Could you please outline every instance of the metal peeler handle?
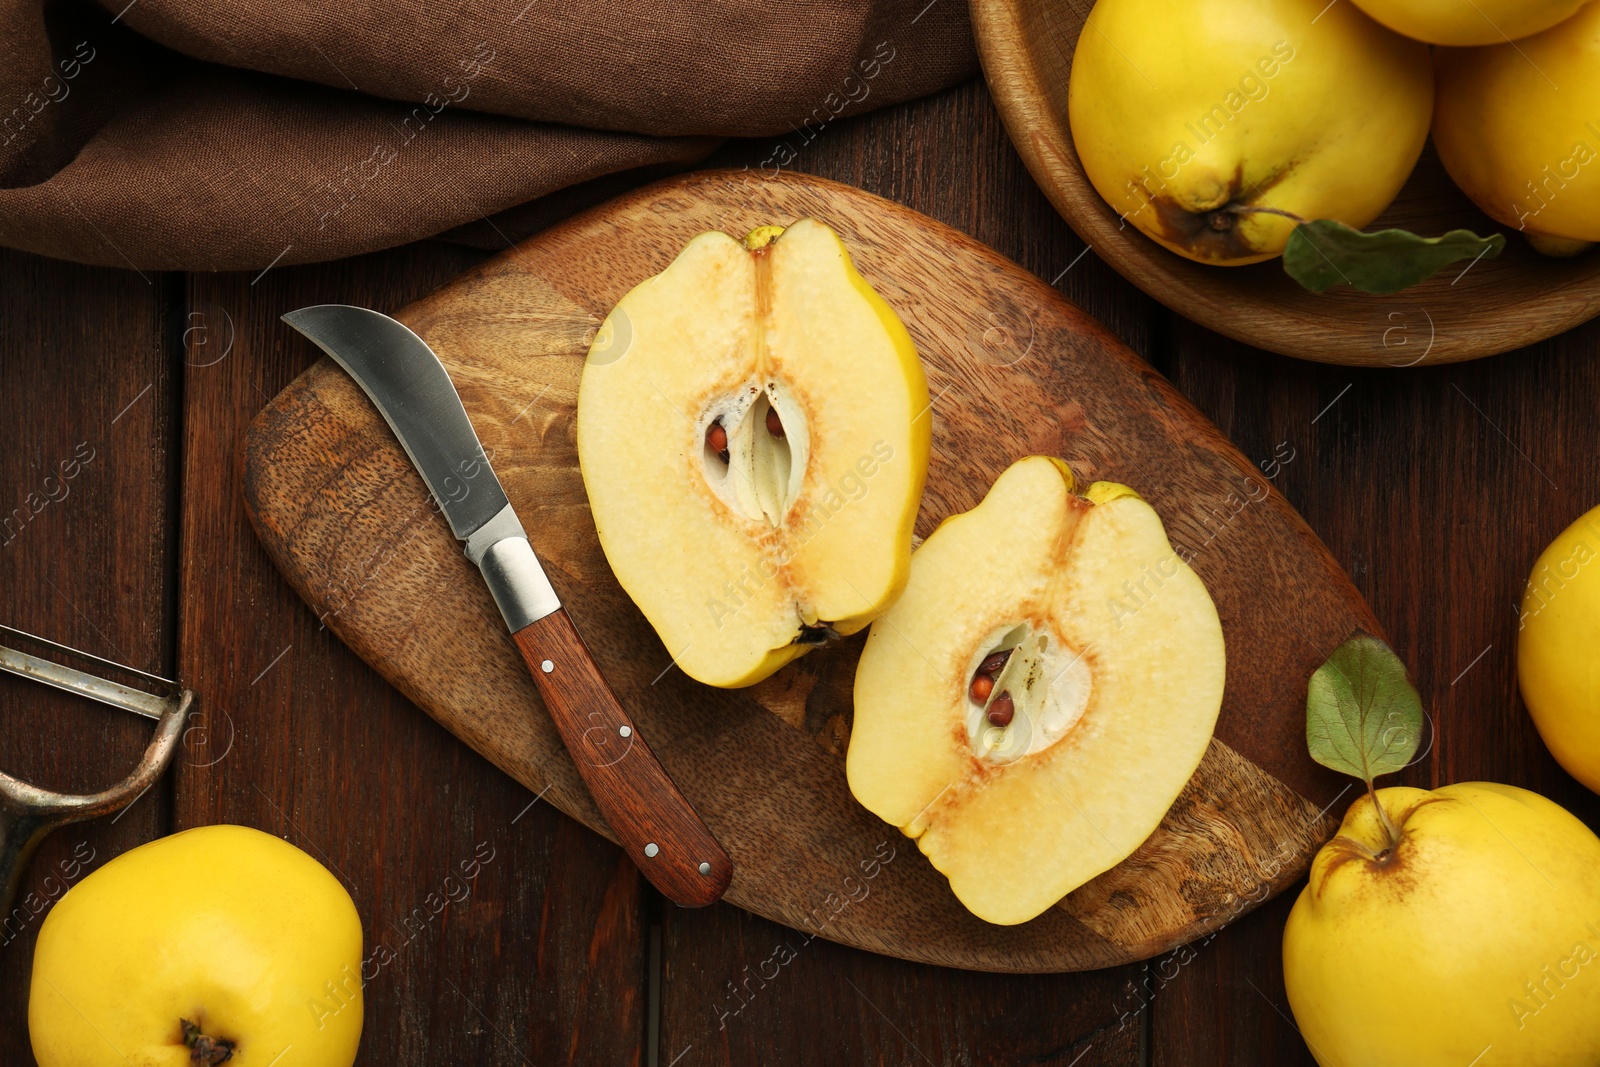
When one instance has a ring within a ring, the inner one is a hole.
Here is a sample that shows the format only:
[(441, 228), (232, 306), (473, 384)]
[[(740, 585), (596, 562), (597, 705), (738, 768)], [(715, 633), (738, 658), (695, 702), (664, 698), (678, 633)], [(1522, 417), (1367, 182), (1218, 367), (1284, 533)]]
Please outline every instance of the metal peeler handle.
[(195, 694), (172, 683), (1, 626), (0, 633), (15, 634), (164, 683), (176, 692), (167, 699), (0, 646), (0, 669), (158, 720), (154, 736), (136, 769), (119, 784), (96, 794), (75, 796), (42, 789), (0, 771), (0, 922), (11, 915), (27, 863), (44, 837), (57, 828), (115, 812), (133, 803), (163, 775), (178, 747)]
[(119, 784), (96, 794), (80, 796), (62, 794), (42, 789), (0, 772), (0, 878), (5, 883), (0, 902), (0, 916), (10, 915), (26, 867), (35, 849), (48, 834), (61, 826), (110, 814), (132, 803), (162, 776), (177, 749), (194, 695), (185, 690), (180, 700), (163, 715), (137, 769)]

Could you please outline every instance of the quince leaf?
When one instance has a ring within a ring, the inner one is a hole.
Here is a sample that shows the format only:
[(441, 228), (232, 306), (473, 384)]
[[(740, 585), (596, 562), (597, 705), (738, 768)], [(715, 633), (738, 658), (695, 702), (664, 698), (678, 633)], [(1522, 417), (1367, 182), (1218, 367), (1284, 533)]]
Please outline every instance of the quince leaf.
[(1420, 740), (1423, 717), (1420, 696), (1408, 679), (1405, 666), (1388, 645), (1367, 633), (1358, 631), (1337, 648), (1309, 680), (1307, 700), (1307, 743), (1311, 757), (1323, 766), (1364, 779), (1370, 787), (1374, 777), (1403, 769), (1414, 756)]
[(1342, 282), (1367, 293), (1392, 294), (1428, 279), (1444, 267), (1459, 260), (1495, 257), (1503, 250), (1506, 240), (1501, 233), (1484, 238), (1461, 228), (1436, 238), (1424, 238), (1403, 229), (1390, 229), (1369, 233), (1353, 229), (1335, 220), (1323, 219), (1299, 223), (1291, 234), (1282, 256), (1285, 271), (1307, 289), (1318, 293)]

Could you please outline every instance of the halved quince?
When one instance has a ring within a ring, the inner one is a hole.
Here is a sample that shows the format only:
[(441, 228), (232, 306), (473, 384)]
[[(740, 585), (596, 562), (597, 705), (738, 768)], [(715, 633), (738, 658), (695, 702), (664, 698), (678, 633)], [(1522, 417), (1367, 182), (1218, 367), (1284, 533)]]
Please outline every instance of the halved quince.
[(915, 554), (905, 594), (871, 629), (855, 678), (855, 715), (847, 762), (849, 787), (863, 805), (913, 838), (971, 913), (999, 925), (1032, 920), (1070, 891), (1126, 858), (1153, 832), (1194, 771), (1208, 746), (1222, 700), (1225, 666), (1223, 635), (1216, 610), (1202, 582), (1173, 550), (1155, 510), (1125, 486), (1100, 481), (1076, 496), (1073, 475), (1061, 460), (1031, 456), (1006, 469), (977, 508), (945, 521)]
[(925, 478), (930, 438), (929, 398), (923, 370), (909, 335), (888, 304), (860, 277), (840, 239), (822, 223), (805, 219), (788, 227), (762, 226), (741, 241), (716, 231), (696, 236), (666, 270), (628, 292), (598, 331), (583, 372), (578, 401), (577, 439), (580, 464), (601, 545), (615, 574), (685, 673), (707, 684), (730, 687), (754, 684), (812, 647), (864, 627), (898, 597), (907, 580), (912, 529)]

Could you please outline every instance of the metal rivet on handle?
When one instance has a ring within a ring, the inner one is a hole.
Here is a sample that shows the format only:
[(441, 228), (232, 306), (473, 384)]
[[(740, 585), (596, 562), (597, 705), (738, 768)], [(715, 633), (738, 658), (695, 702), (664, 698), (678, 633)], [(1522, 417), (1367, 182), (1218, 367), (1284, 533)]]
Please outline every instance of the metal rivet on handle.
[(656, 843), (652, 842), (645, 845), (644, 850), (644, 855), (648, 858), (653, 858), (659, 854), (659, 847)]
[(712, 868), (709, 862), (702, 861), (698, 866), (698, 870), (701, 875), (710, 875)]
[(619, 728), (619, 735), (624, 738), (629, 738), (632, 734), (631, 727), (624, 725)]
[(552, 673), (554, 669), (554, 665), (552, 661), (548, 659), (542, 661), (540, 666), (542, 671), (547, 674)]

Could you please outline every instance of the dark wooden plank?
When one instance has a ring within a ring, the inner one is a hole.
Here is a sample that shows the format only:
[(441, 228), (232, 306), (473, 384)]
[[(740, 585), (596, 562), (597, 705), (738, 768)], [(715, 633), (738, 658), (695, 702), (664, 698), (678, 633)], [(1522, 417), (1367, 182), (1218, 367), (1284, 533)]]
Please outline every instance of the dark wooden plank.
[(364, 923), (370, 962), (362, 1063), (641, 1063), (646, 980), (641, 880), (615, 847), (559, 815), (457, 742), (380, 679), (327, 631), (272, 568), (251, 529), (240, 502), (237, 457), (243, 430), (256, 411), (301, 370), (308, 353), (277, 315), (304, 304), (335, 301), (393, 309), (444, 283), (481, 255), (438, 245), (421, 245), (332, 265), (193, 278), (191, 303), (213, 334), (185, 380), (184, 544), (181, 571), (181, 655), (186, 677), (202, 693), (219, 739), (213, 765), (184, 767), (178, 782), (178, 826), (233, 820), (280, 833), (329, 866), (353, 893)]
[(1227, 1065), (1314, 1065), (1314, 1061), (1294, 1025), (1283, 989), (1280, 945), (1284, 923), (1298, 891), (1296, 887), (1217, 934), (1152, 962), (1144, 983), (1136, 990), (1124, 989), (1122, 1004), (1141, 1005), (1150, 1027), (1150, 1063), (1156, 1067), (1178, 1067)]
[[(175, 541), (167, 504), (175, 473), (175, 365), (165, 357), (164, 338), (174, 327), (165, 307), (175, 281), (126, 271), (92, 269), (0, 249), (0, 548), (0, 622), (148, 671), (171, 675), (173, 613), (167, 586)], [(7, 675), (0, 679), (0, 769), (51, 789), (82, 793), (101, 790), (131, 773), (152, 736), (150, 722)], [(63, 828), (35, 856), (15, 912), (0, 919), (0, 1065), (31, 1065), (25, 1012), (33, 946), (47, 907), (85, 874), (108, 859), (165, 831), (170, 821), (170, 794), (164, 782), (115, 819)]]
[[(1518, 607), (1535, 559), (1564, 528), (1600, 501), (1600, 449), (1595, 448), (1600, 397), (1600, 321), (1505, 357), (1442, 371), (1415, 405), (1417, 452), (1422, 439), (1436, 432), (1438, 442), (1418, 478), (1437, 487), (1412, 514), (1425, 574), (1415, 577), (1395, 573), (1379, 599), (1449, 605), (1449, 612), (1422, 610), (1416, 624), (1416, 663), (1440, 733), (1431, 764), (1436, 784), (1477, 779), (1507, 782), (1542, 792), (1600, 829), (1600, 798), (1566, 775), (1546, 749), (1520, 699), (1515, 674)], [(1404, 419), (1407, 412), (1390, 410), (1378, 415), (1385, 423)]]
[[(1142, 1019), (1119, 1019), (1118, 998), (1142, 970), (1137, 966), (1066, 975), (994, 975), (912, 964), (844, 947), (726, 906), (693, 911), (668, 908), (663, 925), (664, 990), (659, 1064), (686, 1067), (709, 1064), (874, 1064), (919, 1067), (926, 1064), (1025, 1064), (1057, 1067), (1096, 1065), (1123, 1067), (1138, 1063)], [(893, 862), (919, 862), (914, 845), (886, 827), (900, 853)]]

